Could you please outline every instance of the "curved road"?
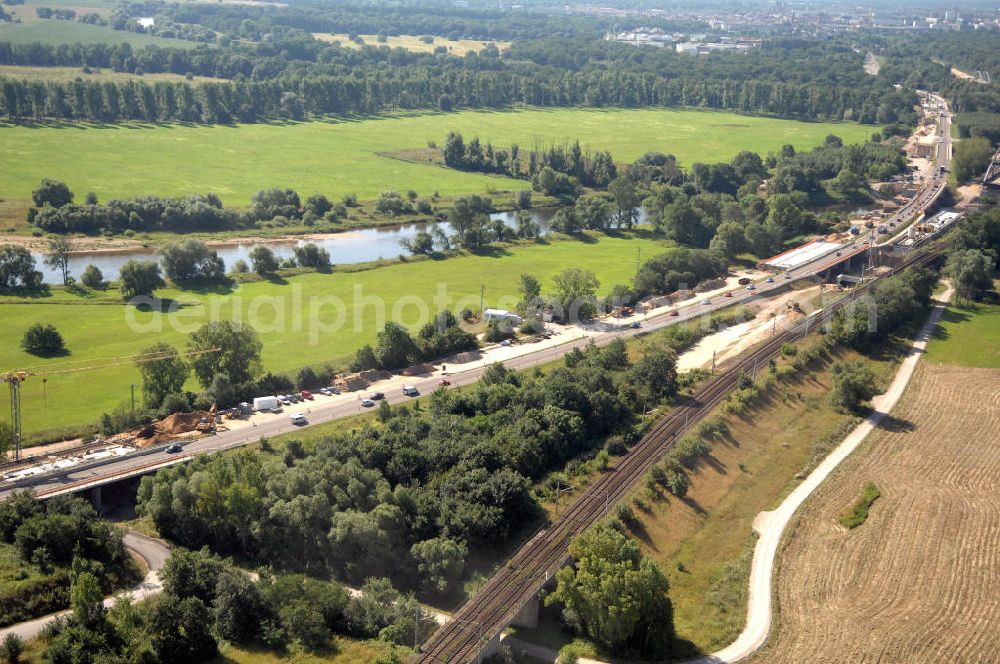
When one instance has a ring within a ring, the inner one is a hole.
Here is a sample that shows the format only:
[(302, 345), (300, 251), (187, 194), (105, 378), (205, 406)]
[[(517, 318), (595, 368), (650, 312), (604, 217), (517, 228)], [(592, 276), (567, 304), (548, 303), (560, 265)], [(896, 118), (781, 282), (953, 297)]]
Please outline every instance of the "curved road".
[[(128, 529), (124, 537), (125, 545), (145, 561), (148, 568), (147, 573), (141, 583), (126, 594), (133, 601), (138, 601), (160, 592), (162, 588), (159, 573), (170, 554), (169, 546), (162, 541)], [(0, 642), (9, 634), (15, 634), (26, 641), (37, 636), (47, 624), (60, 617), (71, 613), (67, 610), (0, 629)], [(108, 609), (117, 601), (118, 595), (105, 598), (104, 604)]]

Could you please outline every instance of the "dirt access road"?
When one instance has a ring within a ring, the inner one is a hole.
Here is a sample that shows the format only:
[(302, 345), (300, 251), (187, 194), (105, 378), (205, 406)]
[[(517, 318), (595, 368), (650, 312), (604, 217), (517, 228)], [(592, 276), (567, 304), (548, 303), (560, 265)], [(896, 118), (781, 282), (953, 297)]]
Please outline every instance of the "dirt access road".
[[(805, 508), (783, 554), (776, 592), (781, 615), (768, 647), (754, 660), (769, 662), (837, 661), (904, 662), (999, 662), (1000, 653), (1000, 483), (1000, 371), (922, 364), (889, 425), (871, 437), (820, 489)], [(837, 519), (857, 498), (865, 481), (874, 481), (882, 493), (864, 524), (848, 532)]]

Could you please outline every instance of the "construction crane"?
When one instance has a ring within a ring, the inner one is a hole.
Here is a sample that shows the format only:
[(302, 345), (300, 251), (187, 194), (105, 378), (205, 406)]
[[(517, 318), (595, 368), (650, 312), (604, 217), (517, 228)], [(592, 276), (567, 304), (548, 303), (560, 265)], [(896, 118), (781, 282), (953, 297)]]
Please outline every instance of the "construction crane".
[(31, 377), (44, 377), (96, 370), (127, 364), (142, 364), (175, 357), (194, 357), (211, 353), (220, 352), (220, 347), (200, 350), (184, 352), (169, 351), (153, 353), (144, 353), (135, 355), (72, 361), (52, 364), (36, 369), (23, 369), (10, 371), (0, 374), (0, 381), (9, 384), (11, 424), (16, 461), (21, 459), (21, 439), (22, 435), (21, 418), (22, 411), (20, 399), (21, 384)]

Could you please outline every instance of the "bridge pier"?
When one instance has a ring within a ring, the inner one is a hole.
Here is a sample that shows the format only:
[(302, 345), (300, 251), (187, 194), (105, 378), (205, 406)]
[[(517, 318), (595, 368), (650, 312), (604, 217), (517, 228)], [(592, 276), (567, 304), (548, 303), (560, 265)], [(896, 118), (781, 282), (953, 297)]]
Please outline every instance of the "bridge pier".
[(92, 506), (99, 514), (103, 512), (102, 490), (102, 486), (97, 486), (90, 489), (90, 501)]
[(539, 599), (536, 595), (526, 604), (514, 618), (511, 623), (512, 625), (532, 629), (537, 628), (538, 622), (540, 603)]

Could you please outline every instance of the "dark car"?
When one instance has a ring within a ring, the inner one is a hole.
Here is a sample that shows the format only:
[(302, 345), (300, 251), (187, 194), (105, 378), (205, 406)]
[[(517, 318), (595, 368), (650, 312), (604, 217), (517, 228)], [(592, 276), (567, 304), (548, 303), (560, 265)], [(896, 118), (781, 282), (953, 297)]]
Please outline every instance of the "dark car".
[(182, 452), (182, 445), (175, 443), (166, 447), (165, 452), (169, 454), (174, 454)]
[(376, 401), (384, 399), (385, 395), (381, 392), (372, 392), (369, 396), (370, 400)]

